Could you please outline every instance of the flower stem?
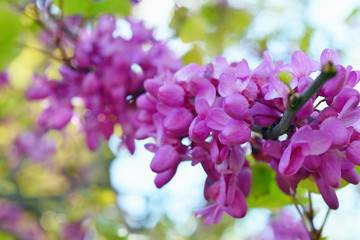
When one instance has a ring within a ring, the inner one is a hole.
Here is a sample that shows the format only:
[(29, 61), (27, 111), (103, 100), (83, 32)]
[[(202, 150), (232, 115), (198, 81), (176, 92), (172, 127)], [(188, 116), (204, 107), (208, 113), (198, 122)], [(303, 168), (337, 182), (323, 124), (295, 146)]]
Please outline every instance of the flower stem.
[(330, 211), (330, 207), (327, 212), (321, 227), (319, 230), (319, 231), (320, 236), (322, 232), (326, 222), (328, 218)]

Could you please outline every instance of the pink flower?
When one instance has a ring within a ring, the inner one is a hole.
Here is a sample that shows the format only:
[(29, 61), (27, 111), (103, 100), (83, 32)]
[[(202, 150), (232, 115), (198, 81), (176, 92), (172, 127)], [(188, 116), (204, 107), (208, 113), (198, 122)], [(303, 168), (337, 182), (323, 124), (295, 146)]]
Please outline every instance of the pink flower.
[(305, 157), (311, 155), (318, 155), (327, 151), (330, 147), (332, 140), (332, 136), (325, 131), (321, 130), (313, 130), (308, 126), (304, 126), (297, 131), (292, 137), (289, 146), (285, 150), (280, 160), (279, 166), (279, 170), (281, 174), (287, 175), (291, 175), (297, 172), (303, 164)]

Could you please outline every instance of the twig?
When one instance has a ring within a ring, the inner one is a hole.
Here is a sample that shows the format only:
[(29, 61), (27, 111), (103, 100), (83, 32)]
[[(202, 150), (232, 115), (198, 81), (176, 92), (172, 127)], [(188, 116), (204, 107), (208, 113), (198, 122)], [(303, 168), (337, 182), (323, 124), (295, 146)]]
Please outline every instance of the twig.
[(63, 61), (68, 61), (68, 58), (65, 50), (61, 44), (63, 28), (63, 16), (64, 2), (63, 0), (59, 0), (60, 16), (60, 18), (58, 22), (57, 23), (57, 33), (55, 39), (56, 44), (60, 51), (63, 59), (65, 60)]
[(330, 212), (330, 208), (329, 207), (325, 217), (321, 227), (319, 230), (319, 235), (321, 235), (323, 229), (328, 218)]
[(295, 196), (291, 196), (292, 198), (293, 203), (295, 207), (299, 213), (302, 219), (302, 220), (306, 226), (311, 231), (313, 231), (313, 227), (309, 222), (309, 220), (307, 216), (303, 213), (299, 207), (299, 203), (296, 198)]
[(52, 59), (56, 60), (62, 63), (65, 61), (61, 58), (57, 57), (50, 52), (44, 49), (39, 48), (34, 46), (32, 46), (25, 44), (21, 43), (17, 43), (17, 45), (21, 46), (21, 47), (33, 49), (42, 53), (48, 57)]
[(308, 100), (316, 94), (327, 81), (336, 75), (336, 68), (334, 64), (330, 62), (324, 64), (322, 68), (321, 74), (309, 85), (301, 95), (295, 93), (289, 96), (288, 105), (286, 110), (279, 123), (273, 127), (269, 127), (267, 131), (266, 137), (270, 139), (276, 140), (280, 136), (286, 133), (291, 126), (294, 119), (297, 113), (305, 104)]

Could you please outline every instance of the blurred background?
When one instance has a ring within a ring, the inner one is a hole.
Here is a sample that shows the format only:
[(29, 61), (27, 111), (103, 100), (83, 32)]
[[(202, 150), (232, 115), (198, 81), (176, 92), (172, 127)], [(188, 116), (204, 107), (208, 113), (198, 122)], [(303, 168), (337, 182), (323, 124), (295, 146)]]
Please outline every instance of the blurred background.
[[(27, 25), (26, 19), (13, 14), (6, 1), (0, 1), (0, 66), (7, 70), (0, 77), (0, 239), (127, 239), (131, 240), (154, 239), (219, 239), (223, 240), (238, 239), (273, 239), (274, 224), (268, 224), (285, 215), (295, 223), (301, 220), (291, 206), (281, 210), (290, 200), (277, 189), (272, 173), (258, 168), (259, 177), (254, 177), (254, 190), (248, 199), (250, 210), (244, 219), (235, 220), (227, 216), (218, 225), (210, 226), (195, 218), (193, 212), (207, 205), (202, 192), (205, 176), (200, 166), (193, 167), (188, 163), (183, 163), (178, 170), (174, 179), (160, 190), (152, 183), (156, 175), (148, 168), (153, 155), (143, 148), (144, 142), (137, 142), (137, 152), (133, 155), (117, 148), (119, 141), (116, 135), (106, 142), (94, 153), (87, 149), (83, 135), (78, 133), (75, 121), (62, 132), (48, 131), (44, 137), (36, 125), (37, 117), (47, 102), (27, 102), (24, 93), (30, 83), (33, 72), (39, 70), (47, 61), (46, 56), (32, 47), (7, 45), (7, 39), (16, 38), (22, 30), (18, 23)], [(351, 64), (355, 69), (359, 69), (360, 59), (360, 5), (358, 1), (308, 0), (287, 1), (283, 0), (143, 0), (134, 5), (126, 5), (127, 11), (120, 11), (122, 16), (130, 14), (143, 21), (147, 27), (155, 29), (155, 38), (168, 42), (168, 46), (187, 64), (193, 62), (200, 64), (209, 63), (216, 55), (224, 55), (229, 62), (247, 59), (252, 69), (261, 62), (264, 49), (269, 51), (273, 59), (289, 62), (293, 52), (300, 49), (306, 52), (311, 58), (318, 59), (325, 47), (336, 50), (343, 65)], [(340, 203), (340, 209), (331, 213), (323, 234), (330, 239), (357, 239), (360, 233), (360, 216), (359, 187), (347, 186), (337, 191)], [(319, 227), (327, 211), (320, 196), (314, 196), (314, 205), (318, 213), (317, 222)], [(37, 29), (27, 28), (25, 33), (26, 41), (34, 45), (39, 44), (36, 39)], [(129, 34), (129, 28), (124, 21), (119, 20), (119, 34)], [(57, 77), (58, 63), (52, 61), (48, 74)], [(269, 185), (264, 187), (256, 183), (268, 179)]]

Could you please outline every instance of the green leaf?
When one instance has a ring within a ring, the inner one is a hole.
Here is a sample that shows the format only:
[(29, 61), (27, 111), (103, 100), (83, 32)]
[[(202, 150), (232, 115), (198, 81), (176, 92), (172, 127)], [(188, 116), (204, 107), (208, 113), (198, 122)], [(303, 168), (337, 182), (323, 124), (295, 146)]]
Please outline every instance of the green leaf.
[(203, 39), (206, 35), (207, 22), (205, 18), (201, 15), (197, 15), (187, 19), (182, 26), (179, 32), (179, 36), (182, 40), (183, 42), (187, 43)]
[(87, 17), (99, 14), (109, 13), (114, 14), (121, 14), (126, 15), (130, 14), (131, 6), (129, 0), (102, 0), (98, 1), (88, 0), (79, 0), (73, 1), (67, 0), (64, 4), (64, 8), (63, 10), (65, 15), (72, 15), (79, 14), (83, 15)]
[(92, 2), (91, 0), (78, 0), (74, 1), (66, 0), (68, 1), (64, 1), (63, 10), (65, 16), (74, 15), (79, 14), (87, 16), (90, 10), (90, 9)]
[(320, 193), (316, 184), (315, 181), (309, 178), (307, 178), (303, 180), (298, 184), (298, 188), (303, 188), (313, 193)]
[(355, 166), (355, 169), (360, 176), (360, 166)]
[(9, 233), (8, 233), (1, 231), (0, 232), (0, 239), (5, 240), (15, 240), (16, 238)]
[(346, 23), (349, 23), (355, 16), (359, 14), (360, 10), (359, 6), (358, 8), (355, 8), (352, 12), (345, 20)]
[[(298, 185), (298, 189), (301, 188), (305, 189), (313, 193), (317, 193), (320, 194), (319, 190), (318, 189), (317, 185), (315, 181), (312, 177), (308, 178), (307, 178), (301, 181), (300, 182)], [(340, 189), (348, 185), (349, 183), (342, 179), (341, 179), (340, 183), (340, 187), (336, 189)]]
[(187, 8), (183, 7), (182, 7), (175, 11), (175, 12), (173, 17), (169, 25), (169, 26), (177, 32), (177, 36), (181, 28), (181, 27), (186, 19), (188, 18), (189, 12)]
[(303, 37), (300, 41), (300, 42), (299, 46), (302, 51), (307, 52), (309, 48), (310, 44), (311, 37), (314, 31), (312, 28), (308, 28), (307, 26), (306, 31)]
[(278, 77), (278, 79), (282, 81), (285, 85), (286, 84), (289, 89), (292, 94), (293, 92), (293, 91), (290, 85), (291, 80), (293, 79), (293, 75), (291, 73), (287, 72), (280, 72), (277, 77)]
[(244, 35), (246, 32), (248, 27), (252, 20), (252, 16), (248, 11), (242, 10), (235, 10), (237, 9), (228, 8), (224, 15), (225, 15), (225, 19), (223, 19), (223, 23), (227, 25), (228, 33), (231, 34), (235, 34), (239, 36), (237, 37)]
[(127, 0), (102, 0), (104, 1), (99, 1), (95, 2), (91, 5), (90, 12), (91, 16), (92, 15), (107, 13), (117, 14), (117, 13), (125, 15), (129, 15), (131, 10), (131, 5), (129, 1)]
[(200, 65), (202, 65), (203, 61), (203, 51), (198, 45), (194, 45), (194, 47), (185, 54), (182, 58), (183, 61), (185, 65), (192, 63), (196, 63)]
[(254, 207), (259, 207), (272, 209), (281, 207), (292, 203), (291, 198), (284, 193), (279, 189), (275, 180), (275, 173), (267, 164), (263, 163), (257, 163), (251, 167), (253, 179), (252, 184), (252, 189), (250, 194), (247, 199), (248, 206), (251, 208)]
[(126, 240), (127, 238), (127, 230), (123, 225), (116, 221), (111, 221), (101, 216), (96, 218), (95, 223), (97, 231), (107, 239), (122, 240)]
[(20, 52), (20, 47), (16, 46), (15, 42), (17, 38), (24, 28), (19, 19), (18, 15), (8, 7), (5, 5), (0, 5), (0, 30), (1, 28), (0, 37), (0, 71), (2, 71), (6, 65), (8, 65), (13, 58)]

